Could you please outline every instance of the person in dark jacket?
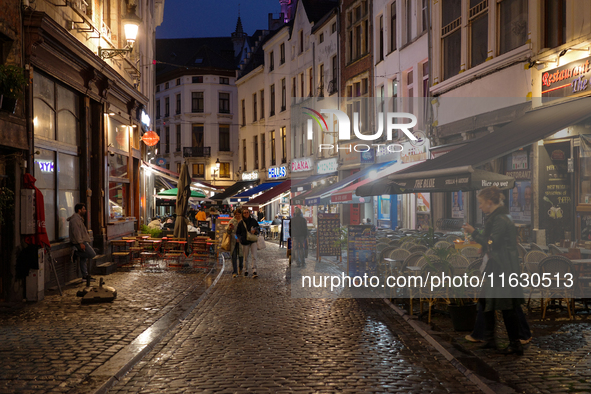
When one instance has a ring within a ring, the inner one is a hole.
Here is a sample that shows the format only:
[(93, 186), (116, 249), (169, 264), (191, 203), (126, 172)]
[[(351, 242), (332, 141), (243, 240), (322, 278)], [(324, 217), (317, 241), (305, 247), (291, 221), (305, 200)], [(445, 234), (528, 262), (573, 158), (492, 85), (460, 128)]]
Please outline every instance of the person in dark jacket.
[(491, 273), (496, 282), (487, 281), (483, 288), (485, 296), (483, 302), (486, 326), (484, 348), (497, 348), (494, 334), (496, 309), (502, 311), (504, 323), (509, 337), (510, 343), (504, 353), (522, 355), (524, 354), (523, 346), (519, 340), (519, 321), (516, 311), (525, 302), (522, 288), (518, 286), (512, 287), (502, 287), (498, 278), (503, 273), (507, 279), (513, 274), (519, 275), (521, 273), (517, 245), (517, 232), (508, 210), (503, 203), (504, 197), (498, 188), (493, 186), (482, 190), (478, 195), (479, 207), (487, 216), (484, 232), (476, 231), (470, 224), (464, 224), (463, 229), (472, 235), (472, 238), (482, 246), (488, 260), (484, 269), (487, 278)]
[(294, 252), (294, 259), (299, 267), (305, 265), (305, 246), (308, 234), (307, 223), (300, 209), (296, 206), (294, 216), (291, 222), (291, 226), (292, 248)]
[(236, 234), (241, 244), (244, 257), (244, 265), (245, 267), (244, 276), (248, 277), (248, 257), (251, 256), (251, 270), (253, 279), (257, 277), (257, 268), (256, 264), (257, 254), (257, 241), (249, 241), (247, 238), (247, 233), (256, 234), (258, 233), (259, 227), (257, 220), (250, 216), (250, 212), (247, 208), (243, 208), (242, 213), (242, 221), (237, 225)]
[(93, 259), (96, 255), (96, 253), (90, 244), (91, 240), (87, 229), (84, 223), (84, 219), (86, 216), (87, 211), (85, 203), (79, 203), (74, 206), (75, 213), (67, 219), (69, 222), (69, 235), (70, 241), (75, 248), (80, 260), (80, 267), (83, 279), (87, 279), (94, 280), (88, 273), (87, 263), (88, 259)]

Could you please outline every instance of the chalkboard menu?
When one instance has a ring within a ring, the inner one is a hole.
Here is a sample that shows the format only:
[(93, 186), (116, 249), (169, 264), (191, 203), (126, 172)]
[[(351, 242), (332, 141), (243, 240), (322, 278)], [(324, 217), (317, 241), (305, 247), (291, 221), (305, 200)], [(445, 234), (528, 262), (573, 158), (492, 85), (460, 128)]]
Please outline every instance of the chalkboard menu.
[(376, 232), (373, 226), (369, 225), (348, 225), (348, 251), (347, 255), (348, 263), (348, 276), (362, 276), (367, 273), (367, 275), (375, 275), (377, 271), (376, 244)]
[(335, 214), (319, 213), (317, 216), (317, 257), (326, 256), (341, 256), (341, 249), (340, 245), (336, 245), (334, 244), (340, 240), (340, 233), (339, 229), (340, 225), (340, 221), (339, 214)]
[(565, 231), (573, 231), (573, 225), (574, 221), (572, 215), (573, 207), (571, 178), (568, 172), (568, 160), (570, 157), (570, 142), (544, 144), (539, 150), (539, 216), (540, 222), (539, 229), (546, 229), (546, 244), (553, 243), (565, 238)]
[(223, 234), (226, 233), (227, 228), (231, 218), (227, 217), (223, 218), (220, 218), (216, 219), (215, 232), (216, 247), (220, 247), (223, 239)]

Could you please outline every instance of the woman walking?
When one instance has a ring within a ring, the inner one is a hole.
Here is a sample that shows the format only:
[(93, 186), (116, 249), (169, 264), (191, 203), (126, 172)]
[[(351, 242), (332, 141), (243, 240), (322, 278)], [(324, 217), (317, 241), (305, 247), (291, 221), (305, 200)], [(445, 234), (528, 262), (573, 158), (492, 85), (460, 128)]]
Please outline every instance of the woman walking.
[[(246, 278), (248, 275), (248, 257), (251, 256), (251, 261), (250, 265), (252, 274), (252, 278), (257, 278), (257, 242), (257, 235), (259, 228), (258, 222), (250, 216), (250, 212), (247, 208), (243, 208), (242, 213), (242, 220), (239, 224), (236, 233), (241, 244), (244, 256), (244, 262), (245, 266), (244, 275)], [(249, 234), (252, 240), (249, 240)]]
[[(232, 277), (235, 278), (240, 274), (243, 269), (243, 256), (241, 242), (237, 242), (236, 233), (238, 226), (242, 219), (242, 213), (240, 209), (236, 209), (234, 212), (234, 217), (230, 221), (227, 228), (226, 232), (230, 237), (230, 251), (232, 262), (233, 271), (232, 273)], [(237, 266), (237, 260), (239, 260), (239, 266)]]
[(512, 274), (520, 275), (519, 257), (517, 247), (517, 231), (507, 208), (503, 203), (504, 197), (498, 188), (493, 186), (482, 190), (478, 195), (479, 207), (487, 216), (484, 231), (480, 232), (475, 230), (473, 226), (464, 223), (463, 229), (472, 235), (472, 238), (482, 246), (488, 260), (484, 269), (487, 279), (491, 273), (494, 282), (489, 280), (484, 287), (484, 299), (482, 300), (486, 327), (484, 348), (496, 348), (495, 331), (495, 311), (502, 311), (504, 323), (511, 343), (503, 352), (507, 354), (523, 355), (524, 351), (519, 338), (519, 321), (516, 311), (525, 302), (522, 287), (502, 287), (499, 278), (502, 273), (507, 279)]

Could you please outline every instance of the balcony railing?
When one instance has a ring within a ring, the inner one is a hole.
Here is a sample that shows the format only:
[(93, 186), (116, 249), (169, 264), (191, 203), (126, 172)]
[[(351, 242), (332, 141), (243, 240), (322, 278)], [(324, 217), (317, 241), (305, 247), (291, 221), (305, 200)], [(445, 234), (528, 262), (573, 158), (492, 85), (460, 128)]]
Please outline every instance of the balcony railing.
[(183, 147), (183, 157), (207, 157), (211, 156), (211, 148), (209, 147)]

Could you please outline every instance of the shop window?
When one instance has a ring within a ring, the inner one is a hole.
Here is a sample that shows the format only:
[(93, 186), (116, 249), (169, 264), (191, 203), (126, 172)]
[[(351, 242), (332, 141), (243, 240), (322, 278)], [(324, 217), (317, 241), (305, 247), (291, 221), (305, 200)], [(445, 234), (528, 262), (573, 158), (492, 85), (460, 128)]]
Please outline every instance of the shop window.
[(127, 199), (129, 187), (128, 183), (109, 182), (109, 218), (112, 220), (116, 220), (127, 216)]
[(123, 155), (118, 154), (108, 154), (109, 177), (126, 178), (128, 177), (128, 157)]

